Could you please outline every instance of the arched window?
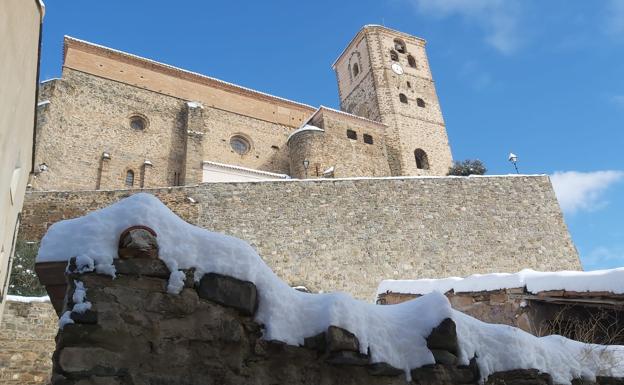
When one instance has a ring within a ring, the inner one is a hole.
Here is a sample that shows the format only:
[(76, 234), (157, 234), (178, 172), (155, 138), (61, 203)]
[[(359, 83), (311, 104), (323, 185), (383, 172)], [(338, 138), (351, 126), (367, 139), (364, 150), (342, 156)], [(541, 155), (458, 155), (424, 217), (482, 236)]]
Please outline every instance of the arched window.
[(406, 95), (402, 93), (400, 93), (399, 96), (400, 102), (406, 104), (408, 103), (408, 100)]
[(417, 98), (417, 103), (418, 107), (420, 107), (424, 108), (426, 105), (425, 101), (423, 99), (419, 98)]
[(394, 44), (395, 50), (399, 52), (400, 53), (406, 53), (406, 46), (404, 41), (400, 39), (396, 38), (398, 39), (394, 39)]
[(134, 182), (134, 173), (132, 170), (128, 170), (126, 174), (125, 181), (125, 185), (129, 187), (132, 187)]
[(408, 55), (408, 62), (409, 66), (413, 68), (417, 68), (416, 62), (415, 58), (411, 55)]
[(429, 168), (428, 158), (427, 155), (424, 150), (420, 149), (415, 149), (414, 153), (417, 169), (421, 169), (428, 170)]
[(360, 72), (359, 67), (357, 63), (356, 62), (353, 66), (353, 76), (356, 77), (359, 73)]
[(394, 50), (390, 50), (390, 57), (392, 61), (397, 61), (399, 60), (398, 53)]

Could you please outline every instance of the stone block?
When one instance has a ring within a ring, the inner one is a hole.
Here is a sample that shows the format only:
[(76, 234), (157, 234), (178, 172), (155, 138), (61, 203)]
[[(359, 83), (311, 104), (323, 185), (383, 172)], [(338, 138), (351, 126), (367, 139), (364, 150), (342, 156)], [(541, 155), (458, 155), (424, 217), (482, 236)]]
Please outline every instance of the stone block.
[(609, 377), (597, 376), (596, 379), (597, 384), (602, 385), (624, 385), (624, 377)]
[(453, 354), (448, 351), (444, 350), (436, 349), (431, 349), (431, 352), (433, 355), (436, 363), (444, 365), (448, 365), (450, 366), (455, 365), (457, 361), (457, 357)]
[(485, 383), (487, 385), (551, 385), (553, 384), (551, 376), (549, 374), (543, 373), (535, 369), (515, 369), (517, 370), (512, 370), (494, 373), (488, 377)]
[(209, 273), (204, 275), (200, 281), (198, 288), (198, 293), (200, 298), (206, 299), (228, 307), (236, 309), (243, 315), (252, 316), (256, 311), (258, 304), (258, 299), (256, 286), (252, 282), (244, 281), (214, 273)]
[(456, 294), (449, 297), (449, 300), (453, 308), (456, 309), (461, 310), (470, 308), (474, 303), (474, 299), (472, 296), (466, 295), (460, 295)]
[(70, 316), (72, 320), (76, 323), (87, 324), (96, 324), (98, 319), (97, 316), (97, 312), (96, 312), (92, 310), (87, 310), (81, 313), (77, 312), (71, 312)]
[(489, 303), (492, 305), (501, 304), (505, 304), (509, 302), (509, 299), (507, 293), (503, 291), (503, 292), (494, 293), (490, 295)]
[(396, 376), (404, 374), (404, 371), (396, 368), (386, 363), (380, 362), (378, 363), (374, 363), (369, 366), (369, 373), (374, 376)]
[(367, 356), (357, 352), (351, 351), (338, 351), (332, 353), (327, 357), (326, 362), (333, 365), (346, 365), (363, 366), (368, 365), (369, 361)]
[(311, 337), (306, 337), (304, 340), (304, 347), (310, 349), (322, 352), (326, 351), (327, 345), (326, 338), (326, 334), (327, 333), (323, 332)]
[(469, 384), (478, 383), (480, 379), (480, 374), (478, 366), (475, 358), (470, 360), (470, 365), (464, 365), (455, 367), (451, 372), (451, 376), (455, 384)]
[(412, 379), (415, 383), (424, 384), (447, 385), (455, 385), (449, 368), (439, 365), (428, 365), (423, 367), (411, 370)]
[(62, 375), (57, 373), (55, 373), (51, 376), (50, 381), (50, 385), (70, 385), (71, 383), (69, 379)]
[(170, 271), (162, 260), (158, 259), (115, 259), (114, 264), (117, 274), (154, 277), (167, 279), (170, 275)]
[(454, 354), (457, 354), (458, 350), (458, 343), (457, 339), (456, 326), (453, 320), (449, 318), (445, 318), (437, 327), (435, 327), (427, 338), (427, 345), (430, 350), (436, 349), (439, 350), (445, 350)]
[[(109, 276), (93, 274), (85, 274), (80, 278), (88, 289), (90, 289), (88, 298), (92, 298), (91, 294), (96, 287), (100, 291), (116, 295), (120, 295), (128, 289), (134, 289), (138, 291), (153, 292), (158, 292), (165, 293), (167, 286), (167, 280), (160, 278), (145, 276), (141, 276), (119, 275), (113, 279)], [(130, 290), (125, 295), (132, 295)]]
[(91, 377), (80, 379), (73, 384), (78, 385), (121, 385), (124, 383), (116, 377), (107, 377), (93, 376), (89, 376)]
[(57, 340), (57, 350), (64, 349), (71, 347), (79, 347), (87, 345), (113, 351), (118, 350), (123, 350), (126, 346), (127, 342), (132, 337), (124, 330), (117, 328), (112, 330), (104, 329), (101, 325), (95, 324), (81, 324), (76, 323), (65, 325), (63, 330), (58, 333)]
[(342, 328), (334, 326), (329, 326), (326, 337), (327, 345), (327, 349), (329, 352), (348, 351), (359, 352), (359, 342), (356, 336), (352, 333)]
[(73, 373), (88, 373), (95, 375), (111, 376), (117, 374), (124, 365), (124, 363), (120, 355), (114, 352), (97, 347), (66, 347), (60, 351), (58, 361), (61, 368), (64, 372)]
[(587, 379), (582, 379), (576, 378), (578, 379), (573, 379), (571, 382), (572, 385), (596, 385), (597, 383), (598, 382), (594, 382)]
[(149, 312), (164, 314), (185, 315), (191, 316), (194, 311), (195, 312), (199, 304), (198, 294), (195, 290), (189, 289), (184, 289), (179, 294), (175, 295), (167, 293), (149, 293), (144, 300), (144, 309)]

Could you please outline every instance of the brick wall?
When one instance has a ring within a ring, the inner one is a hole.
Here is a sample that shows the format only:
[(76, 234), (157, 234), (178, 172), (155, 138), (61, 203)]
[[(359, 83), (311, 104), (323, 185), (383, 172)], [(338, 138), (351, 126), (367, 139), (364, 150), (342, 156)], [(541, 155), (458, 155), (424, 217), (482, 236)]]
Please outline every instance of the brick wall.
[[(359, 298), (372, 299), (377, 285), (383, 279), (436, 278), (495, 272), (512, 272), (527, 268), (548, 271), (580, 268), (577, 252), (572, 242), (547, 176), (506, 176), (508, 177), (351, 179), (204, 184), (197, 186), (144, 190), (156, 195), (175, 212), (189, 222), (214, 231), (222, 232), (247, 240), (279, 276), (291, 285), (304, 285), (314, 291), (346, 291)], [(121, 191), (49, 192), (34, 192), (26, 195), (19, 238), (37, 241), (51, 224), (59, 220), (83, 215), (94, 209), (106, 206), (138, 190)]]
[(52, 354), (54, 350), (58, 319), (50, 302), (19, 302), (8, 300), (5, 307), (0, 328), (0, 382), (4, 385), (19, 385), (46, 384), (50, 377), (52, 370)]

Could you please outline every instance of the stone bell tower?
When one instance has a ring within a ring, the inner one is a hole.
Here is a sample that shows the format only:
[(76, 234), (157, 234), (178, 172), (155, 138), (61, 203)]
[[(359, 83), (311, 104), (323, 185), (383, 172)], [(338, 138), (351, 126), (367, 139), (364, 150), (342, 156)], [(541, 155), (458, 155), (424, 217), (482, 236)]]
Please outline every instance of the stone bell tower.
[(367, 25), (362, 28), (351, 41), (333, 65), (337, 77), (341, 107), (343, 111), (384, 123), (388, 126), (385, 139), (387, 154), (392, 175), (446, 175), (452, 163), (452, 158), (444, 121), (436, 92), (425, 49), (425, 40), (378, 25)]

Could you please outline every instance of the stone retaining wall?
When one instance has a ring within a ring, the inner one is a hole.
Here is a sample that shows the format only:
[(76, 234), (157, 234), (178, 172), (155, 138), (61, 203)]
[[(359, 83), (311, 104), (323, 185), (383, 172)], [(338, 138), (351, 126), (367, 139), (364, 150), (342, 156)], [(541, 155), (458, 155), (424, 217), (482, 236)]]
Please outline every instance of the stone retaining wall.
[(60, 220), (80, 216), (140, 191), (152, 193), (186, 221), (214, 231), (226, 233), (248, 241), (279, 276), (293, 286), (304, 285), (312, 291), (345, 291), (359, 298), (372, 300), (378, 283), (384, 279), (438, 278), (482, 273), (519, 271), (524, 268), (547, 271), (580, 269), (578, 255), (569, 235), (548, 176), (502, 176), (498, 177), (396, 178), (341, 179), (297, 181), (272, 181), (249, 183), (219, 183), (160, 189), (68, 192), (29, 192), (25, 200), (19, 237), (23, 240), (39, 240), (51, 224)]
[(4, 385), (25, 385), (46, 384), (50, 378), (52, 367), (52, 354), (54, 350), (58, 319), (50, 302), (20, 302), (9, 300), (6, 303), (0, 327), (0, 383)]

